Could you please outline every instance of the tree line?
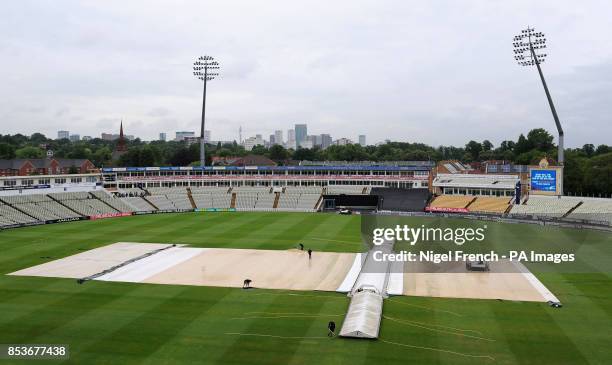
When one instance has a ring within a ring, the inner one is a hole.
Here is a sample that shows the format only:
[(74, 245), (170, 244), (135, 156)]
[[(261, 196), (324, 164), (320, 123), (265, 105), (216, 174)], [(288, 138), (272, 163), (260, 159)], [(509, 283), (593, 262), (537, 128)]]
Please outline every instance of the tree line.
[[(557, 149), (552, 135), (544, 129), (537, 128), (520, 135), (516, 141), (504, 140), (497, 146), (488, 140), (478, 141), (471, 140), (462, 147), (444, 146), (433, 147), (422, 143), (390, 142), (374, 146), (361, 146), (357, 144), (333, 145), (325, 149), (315, 148), (310, 149), (300, 148), (295, 150), (276, 145), (270, 147), (258, 146), (247, 152), (239, 143), (211, 144), (206, 145), (207, 166), (211, 164), (211, 156), (244, 156), (248, 154), (263, 155), (281, 164), (304, 160), (317, 161), (427, 161), (456, 160), (468, 163), (492, 160), (500, 160), (523, 165), (536, 164), (544, 157), (557, 160)], [(97, 166), (183, 166), (199, 164), (199, 144), (171, 141), (157, 141), (145, 142), (139, 139), (125, 142), (129, 150), (117, 160), (112, 161), (112, 152), (115, 148), (117, 141), (108, 141), (97, 138), (86, 141), (72, 142), (66, 139), (50, 139), (39, 133), (35, 133), (30, 136), (20, 135), (0, 135), (0, 159), (25, 158), (44, 158), (48, 150), (52, 150), (55, 157), (62, 158), (89, 159)], [(612, 193), (612, 146), (587, 144), (579, 148), (565, 149), (565, 191), (572, 194), (583, 195), (604, 195), (609, 197)]]

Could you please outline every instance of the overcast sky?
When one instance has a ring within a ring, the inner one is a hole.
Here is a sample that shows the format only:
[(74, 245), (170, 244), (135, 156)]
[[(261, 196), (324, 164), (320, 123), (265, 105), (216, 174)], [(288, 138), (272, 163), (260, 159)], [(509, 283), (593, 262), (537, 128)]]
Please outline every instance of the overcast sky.
[(443, 145), (462, 145), (470, 139), (489, 139), (496, 145), (538, 126), (555, 132), (554, 123), (536, 69), (518, 66), (513, 59), (512, 38), (529, 24), (547, 35), (549, 57), (542, 66), (566, 134), (566, 145), (573, 147), (588, 143), (612, 145), (612, 35), (610, 31), (612, 4), (608, 1), (347, 1), (107, 1), (19, 1), (0, 3), (0, 134), (41, 132), (54, 139), (61, 128), (82, 135), (99, 136), (101, 132), (117, 132), (121, 118), (126, 132), (150, 141), (165, 131), (171, 138), (177, 130), (199, 131), (202, 84), (192, 76), (192, 63), (198, 55), (213, 55), (222, 65), (220, 77), (209, 83), (207, 106), (207, 129), (212, 130), (212, 139), (237, 140), (240, 125), (245, 138), (259, 132), (266, 138), (276, 129), (288, 130), (296, 123), (307, 123), (309, 134), (329, 133), (335, 138), (345, 137), (356, 140), (358, 134), (366, 134), (370, 144), (386, 139)]

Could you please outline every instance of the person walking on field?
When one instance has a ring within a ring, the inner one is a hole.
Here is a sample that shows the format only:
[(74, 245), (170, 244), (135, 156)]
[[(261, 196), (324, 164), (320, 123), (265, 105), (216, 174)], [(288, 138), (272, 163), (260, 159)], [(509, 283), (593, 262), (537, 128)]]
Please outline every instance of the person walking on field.
[(308, 251), (309, 261), (312, 257), (312, 251), (313, 250), (309, 249), (308, 249), (307, 253)]
[(328, 324), (328, 337), (334, 337), (335, 335), (335, 329), (336, 325), (334, 321), (330, 321)]

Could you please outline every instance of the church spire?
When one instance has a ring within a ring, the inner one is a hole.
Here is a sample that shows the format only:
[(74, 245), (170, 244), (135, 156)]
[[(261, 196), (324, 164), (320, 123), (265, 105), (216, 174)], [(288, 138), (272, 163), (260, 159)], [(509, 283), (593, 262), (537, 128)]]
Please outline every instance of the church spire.
[(123, 152), (127, 151), (127, 147), (125, 143), (122, 120), (121, 119), (120, 130), (119, 139), (116, 147), (116, 151)]

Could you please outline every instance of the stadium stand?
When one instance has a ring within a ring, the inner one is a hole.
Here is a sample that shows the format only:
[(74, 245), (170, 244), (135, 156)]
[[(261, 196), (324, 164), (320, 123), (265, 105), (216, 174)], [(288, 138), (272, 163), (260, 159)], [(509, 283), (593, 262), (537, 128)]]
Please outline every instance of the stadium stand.
[(279, 196), (278, 205), (276, 209), (280, 211), (316, 211), (315, 206), (320, 199), (323, 190), (322, 187), (312, 186), (292, 186), (284, 188), (284, 192), (281, 192)]
[(92, 216), (96, 215), (118, 213), (118, 210), (113, 208), (89, 194), (89, 192), (68, 192), (64, 193), (52, 193), (48, 195), (52, 198), (70, 209), (84, 216)]
[(287, 193), (294, 194), (292, 193), (299, 194), (305, 193), (316, 194), (322, 194), (323, 192), (323, 188), (319, 186), (289, 186), (284, 188), (284, 192)]
[(147, 193), (143, 190), (138, 188), (130, 188), (128, 189), (121, 189), (117, 191), (115, 195), (121, 197), (130, 197), (139, 196), (143, 196)]
[(500, 214), (505, 213), (508, 209), (510, 205), (510, 198), (506, 197), (502, 198), (492, 197), (477, 197), (473, 203), (469, 205), (469, 211), (475, 212), (488, 213), (496, 213)]
[(582, 198), (565, 196), (561, 198), (556, 197), (540, 196), (531, 195), (523, 204), (513, 206), (510, 212), (511, 215), (529, 215), (554, 218), (560, 218), (564, 216), (581, 202)]
[(123, 202), (132, 207), (133, 212), (151, 212), (156, 210), (150, 203), (143, 198), (141, 197), (123, 197), (121, 198), (120, 198)]
[(369, 186), (355, 185), (345, 185), (347, 186), (339, 185), (330, 185), (325, 188), (325, 193), (331, 195), (349, 194), (354, 195), (369, 194), (371, 189)]
[(321, 196), (320, 194), (315, 194), (305, 193), (300, 195), (299, 200), (298, 198), (296, 209), (302, 211), (316, 211), (315, 207)]
[(426, 189), (411, 189), (389, 188), (378, 188), (376, 187), (371, 189), (370, 194), (379, 196), (380, 207), (379, 208), (383, 210), (402, 211), (411, 211), (422, 212), (424, 209), (430, 197), (430, 192)]
[(281, 193), (279, 197), (278, 205), (277, 209), (282, 210), (293, 210), (297, 209), (298, 201), (300, 197), (301, 193)]
[(255, 206), (257, 200), (258, 192), (254, 191), (247, 191), (244, 190), (236, 192), (235, 208), (239, 210), (252, 210)]
[(430, 207), (443, 208), (466, 208), (467, 206), (474, 198), (473, 196), (453, 195), (442, 195), (437, 197), (430, 203)]
[(174, 210), (177, 208), (176, 207), (171, 200), (166, 197), (166, 195), (149, 195), (151, 196), (146, 196), (144, 199), (148, 200), (150, 202), (156, 207), (160, 210)]
[(612, 199), (606, 198), (581, 198), (582, 205), (580, 204), (566, 216), (569, 219), (573, 219), (591, 221), (604, 223), (612, 226)]
[(3, 202), (0, 202), (0, 226), (8, 226), (16, 224), (29, 223), (37, 222), (38, 219), (32, 217), (8, 205)]
[(257, 200), (255, 204), (255, 208), (256, 210), (261, 209), (268, 210), (273, 208), (274, 201), (276, 196), (274, 193), (266, 192), (261, 192), (257, 194)]
[(145, 198), (161, 210), (177, 210), (193, 209), (189, 197), (188, 192), (185, 187), (156, 187), (147, 189), (150, 195)]
[(135, 211), (132, 206), (128, 205), (122, 200), (109, 194), (108, 192), (104, 191), (94, 191), (90, 193), (98, 199), (109, 205), (120, 212), (127, 213)]
[(59, 204), (43, 194), (32, 194), (30, 195), (22, 195), (6, 196), (2, 198), (6, 203), (11, 205), (20, 211), (38, 220), (43, 221), (80, 216)]

